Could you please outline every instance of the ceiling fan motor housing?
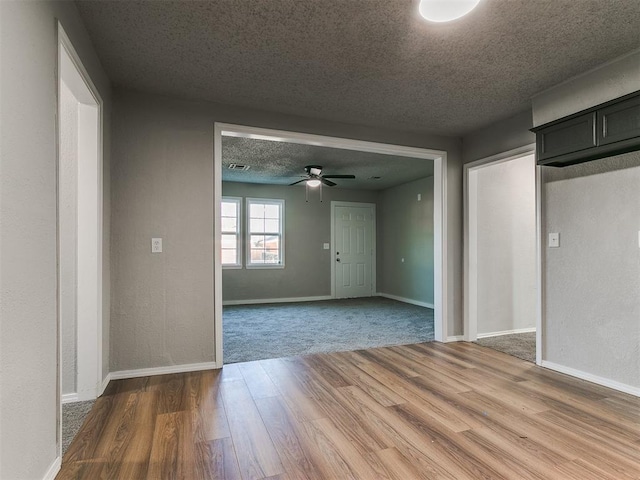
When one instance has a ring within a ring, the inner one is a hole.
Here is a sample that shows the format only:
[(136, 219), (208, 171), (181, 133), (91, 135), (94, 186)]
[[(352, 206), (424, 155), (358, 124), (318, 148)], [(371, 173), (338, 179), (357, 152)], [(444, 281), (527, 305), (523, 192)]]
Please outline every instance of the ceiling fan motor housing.
[(320, 176), (322, 171), (322, 166), (316, 165), (305, 166), (305, 170), (309, 175), (314, 176)]

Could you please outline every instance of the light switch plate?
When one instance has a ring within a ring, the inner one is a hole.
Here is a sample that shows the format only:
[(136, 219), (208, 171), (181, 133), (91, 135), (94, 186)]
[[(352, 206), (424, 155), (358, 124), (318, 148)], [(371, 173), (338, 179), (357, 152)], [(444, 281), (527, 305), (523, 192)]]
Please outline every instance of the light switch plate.
[(556, 248), (560, 247), (560, 234), (558, 233), (549, 233), (548, 238), (548, 247), (551, 248)]
[(328, 243), (324, 243), (323, 245), (323, 249), (325, 250), (329, 250), (330, 248), (330, 244)]
[(154, 253), (162, 253), (162, 238), (152, 238), (151, 245), (151, 252)]

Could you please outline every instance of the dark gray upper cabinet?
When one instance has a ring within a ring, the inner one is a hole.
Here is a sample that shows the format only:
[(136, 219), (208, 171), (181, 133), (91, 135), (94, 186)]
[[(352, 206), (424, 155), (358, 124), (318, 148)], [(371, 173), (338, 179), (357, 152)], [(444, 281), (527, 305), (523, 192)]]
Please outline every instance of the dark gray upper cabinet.
[(598, 138), (598, 144), (603, 145), (623, 141), (640, 136), (640, 96), (636, 96), (601, 109), (597, 110)]
[(640, 150), (640, 91), (621, 98), (532, 129), (536, 136), (537, 163), (541, 165), (558, 166), (565, 166), (589, 161), (635, 150)]
[(596, 112), (579, 116), (550, 126), (540, 131), (536, 136), (537, 144), (538, 160), (544, 160), (591, 148), (597, 145), (596, 136)]

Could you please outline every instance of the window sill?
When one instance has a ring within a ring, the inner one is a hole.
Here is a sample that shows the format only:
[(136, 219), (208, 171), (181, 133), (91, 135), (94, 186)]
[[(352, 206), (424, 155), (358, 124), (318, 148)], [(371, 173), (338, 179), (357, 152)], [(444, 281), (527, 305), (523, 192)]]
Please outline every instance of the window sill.
[(286, 265), (282, 264), (272, 264), (258, 265), (254, 264), (252, 265), (246, 265), (246, 269), (257, 269), (255, 270), (264, 269), (284, 269)]
[(237, 265), (222, 265), (222, 269), (224, 270), (229, 269), (227, 270), (242, 269), (243, 267), (243, 266), (239, 264)]

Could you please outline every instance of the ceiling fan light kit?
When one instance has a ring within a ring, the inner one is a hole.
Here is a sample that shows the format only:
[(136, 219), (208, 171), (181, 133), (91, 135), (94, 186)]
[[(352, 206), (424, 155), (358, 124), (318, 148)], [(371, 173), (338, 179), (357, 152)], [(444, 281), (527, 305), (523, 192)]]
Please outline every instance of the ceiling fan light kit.
[(337, 184), (329, 180), (329, 178), (338, 179), (356, 179), (355, 175), (323, 175), (322, 173), (323, 167), (319, 165), (307, 165), (305, 169), (306, 174), (303, 179), (292, 183), (290, 186), (305, 182), (306, 192), (306, 199), (308, 203), (308, 187), (315, 188), (320, 187), (320, 199), (322, 202), (322, 185), (333, 187), (337, 185)]
[(337, 184), (328, 179), (331, 178), (353, 179), (357, 177), (354, 175), (322, 175), (322, 165), (307, 165), (304, 169), (305, 173), (302, 180), (299, 180), (290, 184), (291, 185), (296, 185), (299, 183), (306, 182), (306, 185), (310, 187), (316, 187), (322, 184), (328, 187), (335, 187)]

